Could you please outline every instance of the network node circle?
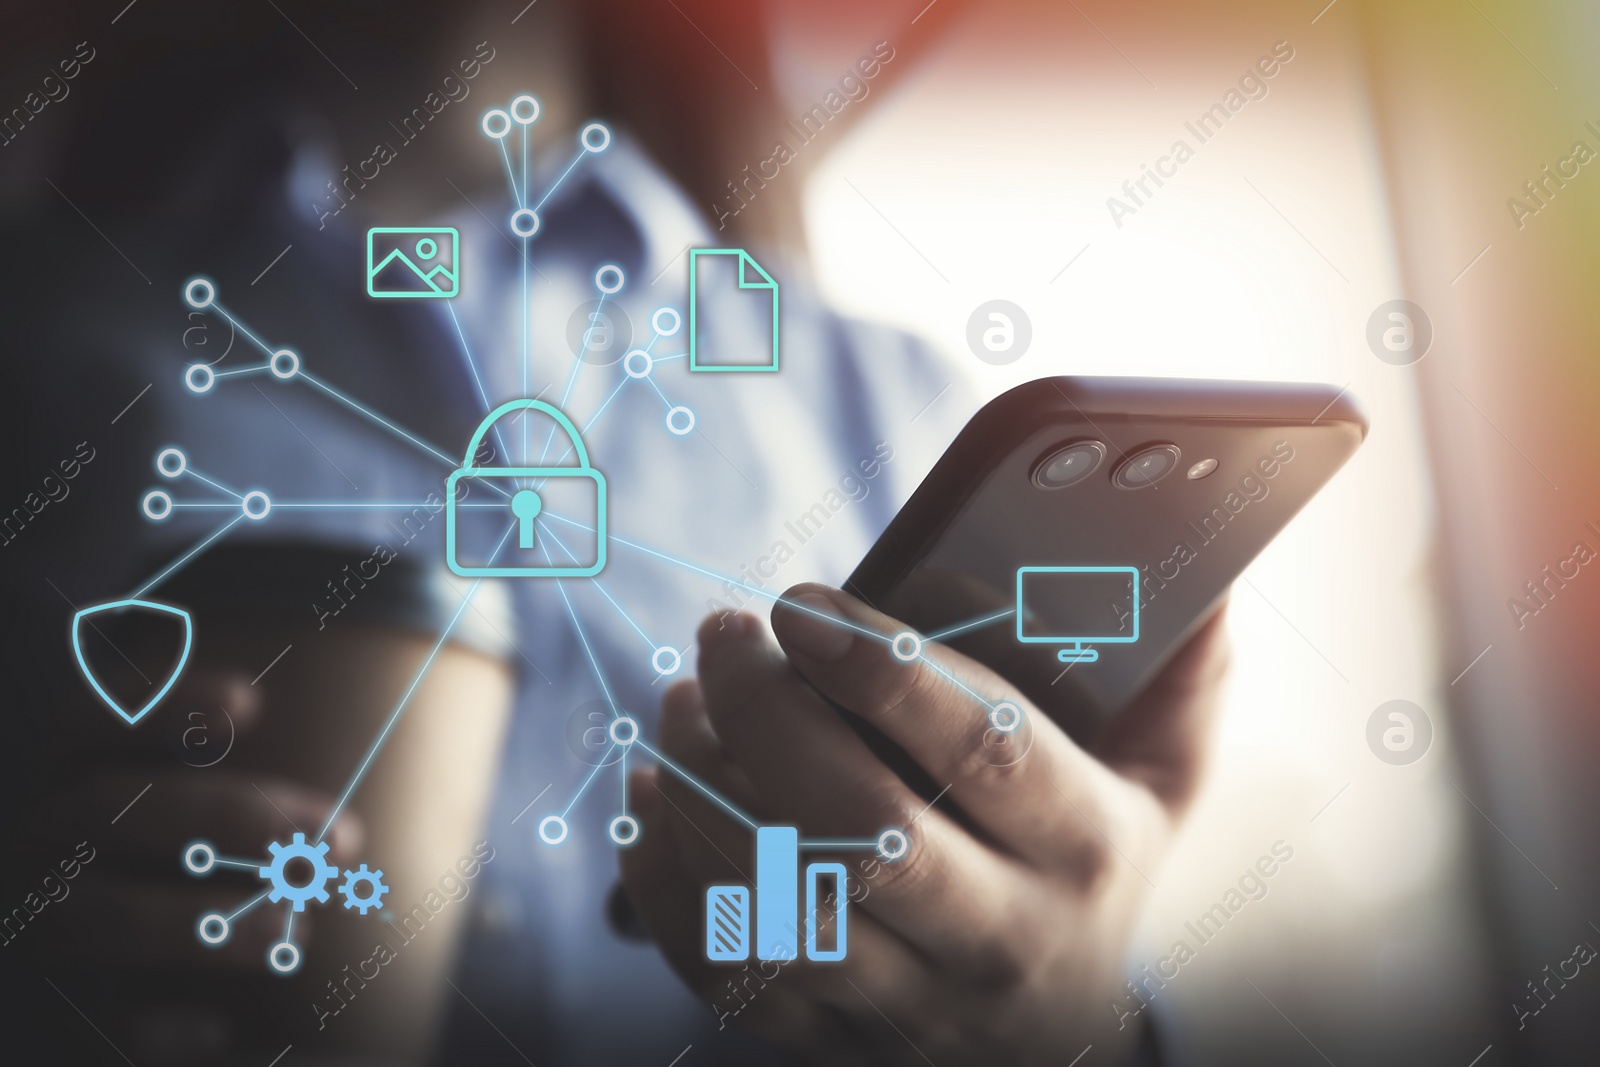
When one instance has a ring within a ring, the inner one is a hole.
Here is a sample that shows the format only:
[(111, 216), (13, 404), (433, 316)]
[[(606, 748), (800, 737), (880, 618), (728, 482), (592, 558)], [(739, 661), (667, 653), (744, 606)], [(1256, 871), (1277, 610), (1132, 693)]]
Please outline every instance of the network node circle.
[[(693, 411), (686, 406), (678, 405), (670, 408), (666, 416), (666, 427), (672, 433), (679, 436), (685, 436), (694, 430), (696, 422), (696, 417)], [(683, 416), (683, 423), (681, 427), (674, 421), (677, 416)]]
[(569, 831), (568, 824), (561, 816), (551, 815), (542, 819), (538, 825), (538, 837), (547, 844), (554, 845), (559, 844), (566, 839)]
[(897, 860), (905, 856), (909, 850), (909, 838), (905, 832), (897, 829), (889, 829), (879, 833), (876, 848), (880, 858), (887, 861)]
[[(653, 313), (651, 321), (653, 330), (661, 336), (673, 336), (681, 329), (682, 321), (680, 313), (672, 307), (663, 307), (658, 309)], [(671, 323), (670, 327), (662, 325), (662, 316), (670, 316)]]
[(513, 213), (510, 220), (511, 230), (520, 237), (530, 237), (537, 233), (541, 225), (540, 217), (532, 209), (522, 208)]
[(639, 822), (633, 817), (626, 815), (619, 815), (610, 822), (608, 829), (609, 836), (616, 845), (623, 846), (630, 845), (638, 839), (640, 832)]
[(195, 841), (186, 847), (183, 854), (183, 862), (186, 869), (193, 875), (203, 875), (208, 873), (215, 867), (216, 857), (214, 849), (204, 841)]
[(258, 490), (252, 490), (245, 494), (241, 502), (242, 510), (245, 517), (253, 521), (259, 521), (266, 518), (271, 509), (271, 500), (265, 492)]
[[(501, 140), (505, 138), (511, 129), (511, 117), (503, 110), (496, 108), (486, 112), (481, 121), (483, 132), (489, 137), (496, 140)], [(500, 127), (498, 133), (491, 126), (497, 123)]]
[[(594, 282), (599, 291), (608, 295), (616, 293), (624, 286), (624, 275), (620, 267), (613, 264), (607, 264), (600, 267), (595, 273)], [(615, 280), (613, 284), (608, 285), (606, 280), (607, 276), (614, 276)]]
[(277, 973), (286, 975), (294, 973), (299, 967), (301, 960), (301, 953), (297, 946), (290, 942), (285, 941), (274, 945), (269, 951), (268, 956), (269, 966)]
[(228, 918), (219, 913), (213, 912), (202, 915), (197, 925), (197, 935), (202, 942), (211, 946), (216, 946), (225, 942), (228, 938), (230, 931), (230, 924)]
[[(511, 101), (509, 109), (511, 117), (518, 123), (525, 126), (534, 123), (539, 117), (541, 113), (541, 107), (536, 98), (527, 94), (521, 94)], [(519, 112), (519, 105), (526, 105), (530, 110), (526, 117)]]
[(899, 634), (894, 638), (891, 644), (891, 651), (895, 658), (903, 662), (913, 662), (921, 656), (923, 647), (922, 639), (914, 633), (907, 631)]
[(215, 288), (211, 282), (202, 278), (195, 278), (186, 283), (183, 294), (185, 302), (195, 309), (203, 309), (210, 306), (214, 302)]
[(677, 650), (668, 646), (663, 646), (655, 650), (651, 660), (652, 666), (659, 675), (672, 675), (680, 669), (682, 661), (682, 656)]
[(141, 507), (147, 518), (156, 521), (161, 521), (170, 516), (173, 506), (172, 498), (168, 493), (158, 490), (152, 490), (142, 500)]
[(186, 386), (194, 393), (204, 393), (210, 390), (215, 382), (215, 374), (209, 366), (203, 364), (193, 364), (185, 371), (184, 378)]
[(282, 380), (290, 380), (296, 376), (300, 367), (300, 360), (298, 354), (289, 349), (283, 349), (274, 353), (269, 363), (269, 370), (272, 375)]
[(638, 739), (639, 732), (637, 722), (629, 717), (623, 716), (613, 720), (609, 725), (608, 734), (612, 741), (621, 746), (628, 746)]
[(1015, 703), (1008, 701), (1002, 701), (995, 704), (991, 709), (988, 716), (991, 726), (996, 730), (1002, 733), (1012, 733), (1020, 726), (1023, 720), (1023, 714), (1021, 708)]
[[(167, 478), (172, 479), (179, 477), (185, 472), (187, 465), (186, 455), (177, 448), (170, 447), (160, 451), (157, 455), (155, 461), (155, 466), (158, 473)], [(169, 469), (167, 463), (170, 457), (174, 462), (173, 468)]]
[[(591, 123), (584, 127), (580, 135), (580, 143), (585, 150), (592, 153), (599, 153), (604, 151), (608, 148), (611, 141), (611, 133), (607, 127), (599, 123)], [(591, 143), (592, 134), (598, 139), (598, 143)]]
[[(641, 349), (635, 349), (628, 352), (623, 363), (625, 372), (630, 378), (639, 379), (647, 377), (653, 369), (653, 359), (648, 353)], [(642, 361), (642, 366), (636, 367), (635, 362), (636, 358)]]

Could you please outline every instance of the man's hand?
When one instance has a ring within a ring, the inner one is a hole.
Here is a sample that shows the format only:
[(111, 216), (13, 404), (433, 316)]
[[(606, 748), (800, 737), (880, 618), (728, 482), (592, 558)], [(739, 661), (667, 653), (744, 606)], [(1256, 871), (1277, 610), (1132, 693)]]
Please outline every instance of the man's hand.
[[(712, 965), (703, 952), (703, 889), (710, 883), (751, 880), (751, 833), (678, 779), (650, 770), (636, 772), (632, 790), (645, 824), (638, 845), (622, 853), (625, 883), (647, 925), (678, 972), (722, 1014), (733, 1014), (807, 1061), (835, 1063), (1064, 1063), (1091, 1041), (1102, 1048), (1129, 1040), (1105, 1007), (1123, 994), (1121, 962), (1149, 880), (1197, 786), (1227, 656), (1220, 610), (1086, 752), (999, 675), (934, 643), (909, 664), (890, 655), (889, 640), (906, 628), (835, 589), (804, 585), (790, 590), (772, 613), (781, 653), (747, 614), (710, 619), (700, 628), (700, 682), (679, 683), (664, 700), (660, 745), (668, 755), (761, 820), (801, 827), (802, 838), (871, 838), (888, 826), (907, 829), (911, 848), (895, 863), (840, 855), (866, 889), (852, 891), (848, 958), (836, 963)], [(932, 807), (885, 766), (828, 702), (860, 715), (904, 749), (946, 791)], [(989, 713), (1002, 700), (1021, 708), (1023, 724), (1012, 732), (996, 732)]]

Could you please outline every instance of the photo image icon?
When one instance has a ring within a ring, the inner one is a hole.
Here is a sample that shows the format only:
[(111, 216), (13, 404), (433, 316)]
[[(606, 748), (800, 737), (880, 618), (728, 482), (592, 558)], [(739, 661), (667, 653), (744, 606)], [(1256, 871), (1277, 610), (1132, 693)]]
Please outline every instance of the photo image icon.
[(370, 297), (387, 299), (450, 298), (459, 294), (459, 232), (450, 227), (373, 227), (367, 233), (367, 292)]

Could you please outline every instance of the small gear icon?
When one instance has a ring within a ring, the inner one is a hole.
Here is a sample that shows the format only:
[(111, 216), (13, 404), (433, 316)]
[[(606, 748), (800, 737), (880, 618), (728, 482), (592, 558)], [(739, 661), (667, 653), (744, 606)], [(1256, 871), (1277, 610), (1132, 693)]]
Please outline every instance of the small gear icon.
[[(338, 876), (339, 870), (324, 860), (330, 846), (324, 842), (312, 846), (306, 842), (304, 833), (296, 832), (289, 844), (270, 843), (268, 849), (273, 858), (271, 865), (259, 867), (259, 876), (270, 881), (272, 887), (267, 898), (275, 903), (288, 898), (295, 912), (305, 911), (305, 901), (314, 899), (321, 903), (328, 902), (327, 882)], [(311, 878), (303, 885), (294, 885), (286, 877), (286, 866), (295, 859), (306, 860), (312, 868)]]
[[(344, 906), (348, 909), (355, 908), (364, 916), (369, 909), (380, 905), (389, 888), (382, 882), (383, 870), (369, 871), (366, 864), (362, 863), (356, 871), (346, 870), (344, 882), (338, 886), (339, 891), (345, 898)], [(358, 893), (356, 888), (363, 885), (369, 888), (365, 896)]]

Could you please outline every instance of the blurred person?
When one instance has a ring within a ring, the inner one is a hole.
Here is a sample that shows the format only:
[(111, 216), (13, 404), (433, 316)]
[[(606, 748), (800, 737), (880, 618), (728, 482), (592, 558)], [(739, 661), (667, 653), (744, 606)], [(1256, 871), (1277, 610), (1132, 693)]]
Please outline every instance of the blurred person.
[[(957, 391), (919, 418), (949, 378), (921, 341), (829, 312), (806, 277), (801, 199), (805, 176), (872, 102), (909, 74), (962, 12), (956, 0), (916, 13), (899, 5), (604, 1), (566, 8), (413, 10), (361, 3), (321, 12), (134, 9), (104, 34), (68, 96), (8, 147), (6, 283), (24, 362), (12, 416), (42, 463), (83, 436), (99, 449), (76, 498), (7, 546), (21, 738), (10, 787), (27, 844), (7, 867), (8, 903), (82, 841), (97, 851), (71, 892), (6, 943), (7, 1000), (32, 1039), (80, 1050), (104, 1039), (137, 1062), (257, 1062), (292, 1043), (296, 1059), (395, 1062), (668, 1062), (690, 1044), (698, 1063), (1064, 1063), (1091, 1042), (1127, 1062), (1160, 1062), (1151, 1031), (1104, 1010), (1124, 993), (1122, 958), (1144, 891), (1135, 870), (1158, 861), (1199, 780), (1225, 652), (1215, 618), (1101, 736), (1070, 736), (1071, 707), (1042, 707), (1031, 757), (1005, 770), (975, 759), (982, 741), (937, 675), (780, 603), (767, 630), (706, 577), (618, 550), (595, 592), (543, 580), (488, 586), (463, 611), (462, 588), (442, 581), (441, 523), (356, 509), (284, 511), (234, 530), (157, 590), (195, 612), (196, 654), (178, 691), (131, 732), (90, 699), (63, 650), (64, 608), (107, 599), (152, 576), (215, 528), (207, 517), (156, 524), (134, 520), (158, 448), (181, 443), (197, 471), (286, 500), (422, 500), (443, 481), (437, 460), (302, 386), (246, 378), (195, 396), (181, 384), (185, 363), (243, 366), (257, 355), (219, 319), (195, 320), (176, 299), (184, 280), (204, 273), (239, 320), (300, 354), (305, 368), (411, 432), (454, 453), (494, 402), (523, 394), (523, 298), (535, 394), (573, 380), (569, 404), (612, 488), (612, 529), (726, 575), (769, 552), (784, 523), (874, 456), (878, 471), (769, 592), (804, 574), (845, 575), (971, 411)], [(596, 700), (628, 710), (665, 753), (754, 813), (831, 837), (916, 823), (909, 855), (879, 868), (852, 921), (850, 959), (834, 966), (799, 963), (763, 980), (704, 961), (702, 887), (742, 877), (751, 837), (677, 779), (634, 765), (630, 793), (644, 829), (619, 861), (605, 831), (618, 768), (602, 768), (559, 850), (540, 843), (532, 826), (578, 792), (597, 760), (581, 739)], [(636, 388), (597, 418), (620, 375), (574, 353), (599, 264), (617, 264), (629, 282), (613, 303), (641, 342), (655, 307), (682, 304), (686, 248), (747, 247), (783, 284), (781, 375), (673, 377), (664, 389), (697, 414), (696, 433), (669, 438), (655, 396)], [(196, 942), (197, 916), (253, 897), (260, 882), (189, 879), (177, 858), (197, 838), (244, 858), (326, 823), (331, 862), (388, 871), (390, 920), (359, 920), (333, 902), (294, 919), (306, 959), (292, 980), (267, 975), (264, 954), (286, 934), (281, 907), (252, 910), (217, 951)], [(530, 190), (553, 184), (584, 121), (608, 122), (614, 144), (582, 161), (545, 207), (526, 262), (502, 225), (510, 202), (479, 116), (526, 90), (541, 100)], [(358, 273), (366, 226), (454, 224), (462, 233), (462, 295), (453, 303), (367, 300)], [(900, 742), (949, 792), (931, 808), (870, 753), (829, 704), (851, 709)], [(348, 806), (341, 791), (436, 641), (457, 614), (462, 618)], [(902, 628), (838, 590), (807, 583), (783, 596), (881, 633)], [(974, 691), (1036, 707), (985, 668), (938, 647), (929, 653)], [(658, 676), (638, 633), (698, 656), (698, 682)], [(422, 929), (398, 928), (414, 902), (436, 889), (445, 901)], [(33, 41), (83, 9), (32, 11)], [(783, 33), (805, 22), (823, 26), (799, 61)], [(422, 127), (398, 125), (436, 91), (449, 101)], [(790, 124), (817, 105), (830, 117), (800, 144)], [(6, 485), (20, 497), (30, 470), (20, 463)], [(370, 578), (376, 542), (396, 555)], [(374, 139), (393, 155), (371, 176)], [(779, 78), (815, 86), (786, 97)], [(398, 958), (374, 965), (374, 939)], [(778, 141), (793, 152), (771, 176)]]

